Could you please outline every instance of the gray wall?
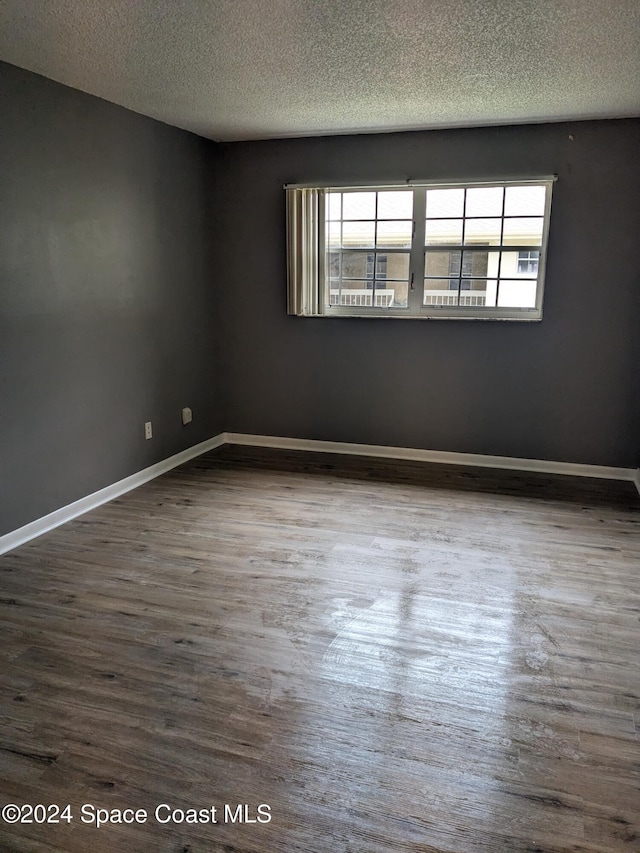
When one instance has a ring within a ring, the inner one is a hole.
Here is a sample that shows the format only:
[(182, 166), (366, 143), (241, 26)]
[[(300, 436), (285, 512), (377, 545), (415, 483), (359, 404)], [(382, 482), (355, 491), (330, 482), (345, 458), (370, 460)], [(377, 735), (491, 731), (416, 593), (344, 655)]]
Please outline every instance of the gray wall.
[[(214, 272), (210, 180), (216, 145), (8, 65), (0, 63), (0, 535), (218, 433), (223, 425), (213, 293)], [(179, 410), (187, 404), (194, 409), (194, 423), (183, 428)], [(154, 439), (145, 442), (142, 424), (153, 421)]]
[[(0, 536), (223, 430), (626, 466), (640, 466), (640, 305), (637, 242), (640, 226), (639, 124), (637, 120), (276, 141), (219, 146), (0, 62)], [(544, 321), (536, 324), (475, 322), (291, 318), (285, 312), (284, 183), (525, 176), (551, 173), (561, 176), (554, 190)], [(182, 428), (179, 409), (193, 407), (195, 423)], [(154, 440), (144, 441), (143, 422), (154, 422)]]
[[(637, 365), (640, 316), (638, 242), (640, 219), (639, 120), (611, 121), (275, 141), (221, 145), (223, 183), (218, 196), (225, 213), (221, 227), (224, 315), (229, 321), (224, 333), (225, 373), (230, 398), (225, 428), (232, 431), (631, 467), (639, 464), (640, 394)], [(288, 317), (285, 312), (284, 182), (343, 183), (380, 180), (524, 177), (559, 174), (554, 190), (543, 321), (539, 323), (304, 318)]]

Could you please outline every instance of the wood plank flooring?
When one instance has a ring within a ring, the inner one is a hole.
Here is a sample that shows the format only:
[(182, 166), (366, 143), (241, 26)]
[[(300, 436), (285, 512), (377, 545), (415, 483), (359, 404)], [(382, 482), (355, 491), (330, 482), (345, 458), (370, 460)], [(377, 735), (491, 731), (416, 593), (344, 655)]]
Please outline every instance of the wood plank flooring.
[[(640, 850), (640, 501), (631, 484), (230, 447), (210, 453), (0, 558), (0, 804), (69, 804), (73, 820), (54, 824), (0, 824), (1, 851), (244, 853), (610, 853)], [(82, 823), (82, 806), (147, 810), (146, 823)], [(201, 809), (209, 823), (159, 822), (153, 812), (162, 803), (161, 821), (173, 810)]]

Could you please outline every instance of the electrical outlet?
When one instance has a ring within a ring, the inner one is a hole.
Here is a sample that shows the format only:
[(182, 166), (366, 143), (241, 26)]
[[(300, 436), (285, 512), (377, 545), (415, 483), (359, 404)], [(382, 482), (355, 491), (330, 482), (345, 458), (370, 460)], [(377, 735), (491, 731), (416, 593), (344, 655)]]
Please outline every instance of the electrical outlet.
[(152, 438), (152, 422), (145, 422), (145, 439), (148, 439), (147, 440)]
[(185, 425), (192, 421), (192, 411), (190, 407), (186, 407), (182, 409), (182, 424)]

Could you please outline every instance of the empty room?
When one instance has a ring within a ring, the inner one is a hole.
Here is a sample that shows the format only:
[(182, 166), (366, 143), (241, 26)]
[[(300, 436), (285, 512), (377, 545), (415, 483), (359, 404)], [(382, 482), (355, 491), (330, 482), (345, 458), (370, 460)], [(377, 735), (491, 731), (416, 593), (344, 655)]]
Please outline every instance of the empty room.
[(633, 0), (0, 0), (0, 852), (19, 853), (630, 853), (640, 848), (640, 4)]

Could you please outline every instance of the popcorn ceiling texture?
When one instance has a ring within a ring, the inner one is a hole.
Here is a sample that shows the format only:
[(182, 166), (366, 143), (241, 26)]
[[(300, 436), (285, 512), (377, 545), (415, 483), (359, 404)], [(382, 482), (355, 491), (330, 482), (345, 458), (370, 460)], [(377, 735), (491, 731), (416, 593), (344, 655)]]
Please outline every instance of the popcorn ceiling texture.
[(219, 141), (289, 136), (580, 119), (640, 115), (640, 2), (636, 0), (177, 0), (0, 0), (0, 59), (166, 122)]

